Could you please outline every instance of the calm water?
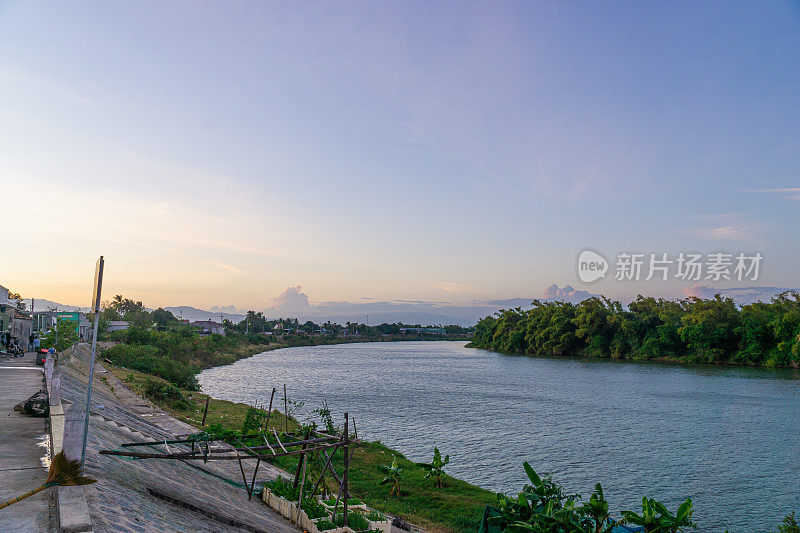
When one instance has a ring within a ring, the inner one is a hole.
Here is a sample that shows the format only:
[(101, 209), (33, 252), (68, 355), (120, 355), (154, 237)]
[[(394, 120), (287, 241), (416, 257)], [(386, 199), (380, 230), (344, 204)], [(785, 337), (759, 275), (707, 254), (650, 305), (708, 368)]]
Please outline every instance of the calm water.
[(448, 473), (495, 491), (518, 492), (526, 480), (521, 463), (527, 459), (538, 472), (549, 472), (569, 491), (588, 495), (599, 480), (616, 513), (622, 508), (640, 509), (643, 494), (660, 499), (674, 510), (686, 496), (695, 500), (695, 519), (704, 531), (774, 531), (785, 513), (800, 509), (800, 380), (797, 373), (733, 368), (688, 368), (664, 365), (513, 357), (463, 347), (464, 342), (401, 342), (290, 348), (263, 353), (228, 366), (206, 370), (199, 376), (203, 390), (215, 397), (250, 403), (267, 403), (271, 389), (287, 383), (290, 398), (305, 401), (305, 409), (318, 408), (324, 398), (336, 414), (347, 410), (355, 417), (360, 437), (380, 440), (415, 461), (430, 459), (434, 445), (452, 457)]

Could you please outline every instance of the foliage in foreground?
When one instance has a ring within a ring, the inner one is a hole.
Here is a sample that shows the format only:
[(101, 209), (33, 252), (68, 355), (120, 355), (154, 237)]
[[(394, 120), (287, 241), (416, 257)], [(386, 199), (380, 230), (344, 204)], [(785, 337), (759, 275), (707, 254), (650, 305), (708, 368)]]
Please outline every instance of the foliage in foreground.
[(380, 484), (384, 485), (387, 484), (391, 485), (390, 495), (401, 496), (401, 491), (400, 487), (402, 476), (403, 468), (398, 465), (396, 456), (394, 457), (390, 466), (381, 465), (380, 469), (386, 476), (381, 480)]
[[(579, 495), (564, 493), (562, 487), (553, 481), (550, 476), (540, 477), (526, 461), (523, 465), (531, 484), (525, 486), (516, 498), (498, 494), (498, 509), (500, 514), (489, 519), (490, 523), (511, 532), (556, 533), (609, 533), (614, 524), (608, 513), (608, 503), (604, 497), (601, 485), (596, 483), (595, 489), (588, 502), (578, 505)], [(623, 511), (623, 517), (620, 523), (629, 523), (644, 526), (646, 533), (674, 533), (697, 526), (691, 522), (693, 508), (691, 499), (687, 499), (673, 516), (664, 505), (654, 500), (645, 498), (641, 515), (630, 511)]]
[(435, 482), (437, 487), (443, 488), (442, 479), (442, 475), (444, 474), (443, 467), (449, 463), (450, 458), (447, 454), (443, 460), (439, 450), (436, 446), (434, 449), (434, 455), (431, 463), (417, 463), (417, 465), (427, 470), (428, 472), (424, 478), (432, 478)]
[(797, 522), (795, 518), (795, 513), (793, 512), (784, 517), (782, 524), (778, 526), (778, 533), (800, 533), (800, 526)]
[(712, 299), (689, 298), (682, 300), (666, 300), (640, 296), (626, 308), (619, 302), (600, 297), (591, 298), (579, 303), (534, 301), (530, 310), (515, 309), (505, 310), (479, 321), (471, 346), (512, 354), (632, 358), (641, 360), (671, 357), (685, 362), (786, 367), (800, 367), (800, 292), (787, 292), (775, 297), (770, 303), (758, 302), (740, 307), (731, 299), (718, 296)]

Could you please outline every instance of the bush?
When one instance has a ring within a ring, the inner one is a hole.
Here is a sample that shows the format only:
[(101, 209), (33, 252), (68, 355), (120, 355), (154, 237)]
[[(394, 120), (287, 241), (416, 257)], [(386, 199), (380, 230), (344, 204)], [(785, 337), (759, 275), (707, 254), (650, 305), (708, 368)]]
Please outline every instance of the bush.
[[(369, 530), (369, 523), (365, 517), (355, 512), (348, 512), (347, 525), (356, 532), (367, 531)], [(345, 525), (345, 524), (343, 515), (337, 515), (336, 524), (339, 528)]]
[(192, 365), (183, 364), (162, 356), (157, 346), (147, 345), (136, 345), (118, 344), (106, 350), (103, 355), (116, 365), (161, 377), (179, 387), (190, 390), (198, 390), (198, 384), (195, 376), (196, 368)]
[(327, 516), (327, 512), (325, 508), (314, 500), (304, 501), (302, 505), (302, 510), (306, 512), (307, 515), (310, 519), (319, 518)]
[(795, 517), (795, 513), (793, 512), (788, 515), (786, 515), (781, 525), (778, 526), (778, 533), (800, 533), (800, 527), (797, 523)]
[(268, 488), (276, 495), (284, 498), (290, 501), (296, 502), (299, 498), (299, 486), (297, 489), (293, 487), (293, 483), (283, 479), (282, 477), (279, 477), (264, 484), (264, 486)]
[(321, 531), (336, 529), (337, 525), (332, 522), (328, 520), (321, 520), (315, 523), (315, 524), (318, 530)]
[(146, 396), (154, 400), (165, 402), (174, 408), (187, 409), (190, 403), (176, 386), (170, 383), (166, 383), (148, 378), (145, 382), (143, 391)]

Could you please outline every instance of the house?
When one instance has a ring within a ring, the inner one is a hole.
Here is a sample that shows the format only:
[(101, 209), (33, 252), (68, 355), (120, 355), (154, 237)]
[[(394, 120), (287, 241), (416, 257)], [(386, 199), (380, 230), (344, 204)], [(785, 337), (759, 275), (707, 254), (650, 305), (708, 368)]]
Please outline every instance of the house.
[(114, 331), (126, 330), (130, 325), (128, 321), (118, 320), (120, 321), (109, 321), (108, 327), (107, 329), (109, 332)]
[(206, 321), (196, 321), (191, 323), (191, 325), (200, 329), (200, 333), (205, 334), (216, 334), (225, 335), (225, 331), (223, 325), (217, 322), (208, 320)]
[(92, 331), (92, 322), (88, 319), (84, 313), (77, 311), (73, 312), (61, 311), (36, 311), (32, 313), (32, 325), (33, 331), (45, 332), (49, 330), (60, 321), (69, 321), (74, 322), (79, 341), (86, 342), (91, 339)]

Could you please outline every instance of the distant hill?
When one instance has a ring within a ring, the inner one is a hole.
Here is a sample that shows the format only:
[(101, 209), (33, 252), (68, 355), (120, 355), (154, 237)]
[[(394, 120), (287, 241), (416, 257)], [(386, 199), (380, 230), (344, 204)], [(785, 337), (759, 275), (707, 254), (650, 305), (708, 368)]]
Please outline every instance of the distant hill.
[(164, 309), (168, 310), (174, 315), (179, 318), (187, 319), (191, 321), (212, 320), (219, 323), (221, 314), (223, 320), (229, 320), (235, 324), (245, 319), (245, 314), (218, 312), (204, 310), (189, 306), (178, 306), (176, 307), (165, 307)]

